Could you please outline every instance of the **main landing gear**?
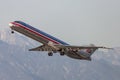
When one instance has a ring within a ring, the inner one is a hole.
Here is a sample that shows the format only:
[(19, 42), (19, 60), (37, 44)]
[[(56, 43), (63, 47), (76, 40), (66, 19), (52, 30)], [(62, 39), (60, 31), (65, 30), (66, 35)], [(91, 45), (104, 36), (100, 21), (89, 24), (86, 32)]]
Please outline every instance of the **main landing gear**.
[[(48, 52), (48, 56), (53, 56), (53, 52)], [(60, 55), (63, 56), (66, 54), (64, 52), (60, 52)]]
[(53, 56), (53, 54), (54, 53), (50, 52), (49, 51), (48, 56)]
[(64, 52), (60, 52), (60, 55), (63, 56), (66, 54)]

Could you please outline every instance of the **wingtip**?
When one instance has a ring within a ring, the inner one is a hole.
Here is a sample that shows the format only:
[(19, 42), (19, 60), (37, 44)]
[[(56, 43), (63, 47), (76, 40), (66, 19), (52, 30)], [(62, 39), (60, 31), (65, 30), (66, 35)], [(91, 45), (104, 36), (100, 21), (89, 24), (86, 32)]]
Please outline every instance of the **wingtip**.
[(114, 48), (102, 47), (104, 49), (112, 49), (113, 51)]

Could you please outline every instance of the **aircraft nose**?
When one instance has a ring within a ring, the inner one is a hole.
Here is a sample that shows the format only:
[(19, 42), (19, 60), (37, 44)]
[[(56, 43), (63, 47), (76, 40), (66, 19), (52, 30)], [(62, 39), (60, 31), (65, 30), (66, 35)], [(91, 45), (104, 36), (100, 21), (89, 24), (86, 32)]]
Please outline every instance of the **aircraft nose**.
[(9, 24), (10, 27), (14, 26), (14, 24), (10, 23)]

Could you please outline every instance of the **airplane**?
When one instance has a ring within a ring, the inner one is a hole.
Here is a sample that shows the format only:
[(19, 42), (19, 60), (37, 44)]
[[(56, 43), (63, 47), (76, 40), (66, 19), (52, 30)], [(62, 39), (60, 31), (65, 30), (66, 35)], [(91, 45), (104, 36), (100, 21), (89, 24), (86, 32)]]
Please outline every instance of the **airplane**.
[(100, 48), (107, 49), (112, 49), (110, 48), (109, 48), (101, 46), (96, 46), (92, 44), (88, 46), (77, 46), (71, 45), (63, 41), (48, 34), (42, 31), (37, 29), (26, 23), (22, 21), (13, 21), (15, 22), (11, 22), (10, 21), (9, 26), (11, 29), (11, 33), (15, 33), (13, 32), (16, 31), (24, 35), (37, 41), (43, 44), (35, 48), (29, 49), (29, 51), (46, 51), (48, 52), (48, 56), (53, 56), (53, 53), (58, 53), (62, 56), (65, 55), (71, 58), (76, 59), (83, 60), (87, 60), (91, 61), (91, 56), (96, 50)]

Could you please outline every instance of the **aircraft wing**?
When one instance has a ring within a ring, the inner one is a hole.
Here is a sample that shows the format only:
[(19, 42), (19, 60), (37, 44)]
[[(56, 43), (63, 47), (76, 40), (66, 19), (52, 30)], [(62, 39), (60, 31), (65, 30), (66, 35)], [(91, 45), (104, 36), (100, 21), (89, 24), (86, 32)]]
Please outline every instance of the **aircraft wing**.
[(29, 51), (55, 51), (55, 49), (47, 45), (43, 45), (39, 46), (35, 48), (29, 49)]
[(61, 49), (67, 49), (65, 48), (72, 49), (79, 49), (77, 50), (84, 49), (96, 49), (100, 48), (107, 49), (111, 49), (113, 48), (109, 48), (101, 46), (78, 46), (66, 45), (54, 45), (57, 47)]
[[(81, 50), (81, 49), (98, 49), (98, 48), (103, 48), (103, 49), (112, 49), (112, 48), (102, 47), (102, 46), (72, 46), (72, 45), (52, 45), (52, 46), (49, 46), (49, 45), (43, 45), (35, 48), (37, 48), (29, 49), (29, 51), (57, 51), (57, 50), (60, 50), (63, 49), (63, 50), (66, 50), (66, 49), (72, 49), (72, 50)], [(54, 47), (56, 47), (55, 49)], [(57, 49), (56, 49), (57, 48)]]

